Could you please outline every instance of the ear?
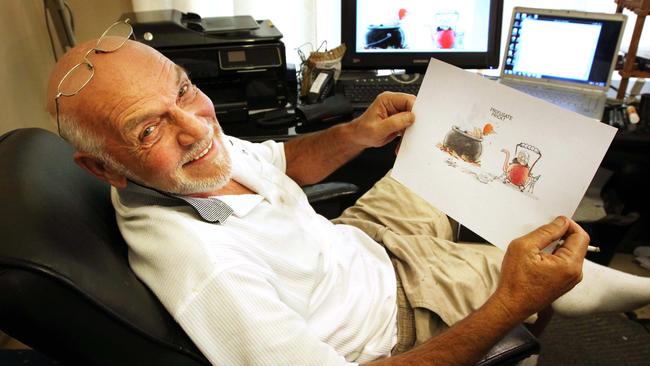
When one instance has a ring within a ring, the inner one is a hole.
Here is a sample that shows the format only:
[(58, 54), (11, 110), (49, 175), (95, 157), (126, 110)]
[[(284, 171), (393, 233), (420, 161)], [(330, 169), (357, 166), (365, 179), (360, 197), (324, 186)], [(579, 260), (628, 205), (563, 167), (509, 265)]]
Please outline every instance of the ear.
[(75, 163), (93, 175), (117, 188), (125, 188), (127, 184), (127, 180), (125, 176), (117, 172), (113, 169), (97, 158), (85, 152), (75, 152), (73, 156)]

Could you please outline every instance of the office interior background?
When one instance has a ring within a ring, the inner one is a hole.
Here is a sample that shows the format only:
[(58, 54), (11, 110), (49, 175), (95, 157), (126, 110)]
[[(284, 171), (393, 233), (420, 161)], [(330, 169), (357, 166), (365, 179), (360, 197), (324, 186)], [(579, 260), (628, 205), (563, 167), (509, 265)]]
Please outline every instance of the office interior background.
[[(300, 60), (296, 48), (301, 47), (306, 52), (312, 47), (317, 48), (323, 41), (327, 41), (327, 47), (332, 48), (340, 44), (340, 2), (324, 0), (282, 0), (282, 7), (273, 2), (261, 0), (115, 0), (111, 1), (91, 0), (67, 0), (74, 15), (76, 39), (82, 41), (97, 37), (110, 24), (124, 12), (171, 8), (183, 11), (192, 11), (204, 16), (251, 15), (257, 19), (271, 19), (283, 34), (289, 63), (299, 64)], [(48, 75), (55, 62), (46, 27), (42, 0), (2, 0), (0, 4), (0, 28), (2, 40), (0, 44), (2, 67), (1, 76), (6, 86), (0, 92), (5, 117), (0, 125), (0, 133), (22, 127), (39, 127), (52, 130), (53, 126), (44, 110), (44, 104)], [(574, 9), (589, 11), (614, 13), (616, 6), (613, 0), (546, 0), (542, 2), (531, 0), (505, 0), (503, 15), (504, 29), (509, 24), (511, 11), (514, 6)], [(623, 47), (629, 43), (634, 22), (629, 19), (622, 43)], [(650, 31), (642, 35), (640, 49), (650, 48)], [(508, 31), (502, 31), (502, 46)]]

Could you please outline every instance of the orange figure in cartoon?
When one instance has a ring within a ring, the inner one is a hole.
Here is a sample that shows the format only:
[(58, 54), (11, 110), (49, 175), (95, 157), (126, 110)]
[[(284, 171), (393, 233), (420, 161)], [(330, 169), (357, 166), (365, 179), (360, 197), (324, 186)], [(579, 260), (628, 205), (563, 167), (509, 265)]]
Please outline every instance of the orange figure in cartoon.
[(403, 8), (400, 8), (398, 11), (398, 16), (399, 20), (403, 20), (405, 16), (406, 16), (408, 12), (407, 9)]
[[(531, 174), (534, 166), (541, 157), (541, 152), (535, 147), (531, 145), (522, 143), (516, 145), (515, 156), (510, 162), (510, 151), (507, 149), (500, 150), (505, 154), (505, 158), (503, 167), (504, 179), (504, 183), (510, 183), (516, 186), (522, 191), (529, 187), (531, 191), (533, 187), (528, 185), (535, 183), (540, 176), (534, 176)], [(530, 153), (538, 155), (534, 162), (530, 165)]]

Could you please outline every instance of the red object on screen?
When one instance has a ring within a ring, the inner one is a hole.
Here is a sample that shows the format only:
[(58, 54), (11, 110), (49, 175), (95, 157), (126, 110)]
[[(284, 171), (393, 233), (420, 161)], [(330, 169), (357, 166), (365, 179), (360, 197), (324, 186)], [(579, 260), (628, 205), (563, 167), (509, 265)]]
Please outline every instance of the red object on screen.
[(452, 49), (455, 43), (455, 32), (451, 29), (447, 29), (445, 30), (441, 30), (437, 32), (437, 41), (439, 46), (444, 49)]
[(404, 8), (400, 8), (398, 12), (399, 21), (400, 20), (402, 20), (405, 16), (407, 14), (407, 10)]

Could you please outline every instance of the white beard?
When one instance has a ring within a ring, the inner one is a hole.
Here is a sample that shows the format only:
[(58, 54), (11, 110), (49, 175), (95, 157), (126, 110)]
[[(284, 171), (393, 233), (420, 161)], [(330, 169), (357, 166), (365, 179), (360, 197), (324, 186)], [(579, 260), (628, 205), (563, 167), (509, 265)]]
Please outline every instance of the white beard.
[[(232, 175), (232, 167), (231, 160), (223, 140), (223, 135), (218, 128), (215, 133), (210, 135), (205, 139), (211, 139), (216, 136), (217, 143), (222, 147), (217, 152), (217, 154), (210, 163), (217, 168), (217, 172), (214, 176), (197, 179), (191, 179), (179, 173), (175, 173), (172, 177), (173, 182), (170, 187), (161, 187), (155, 184), (151, 184), (148, 180), (143, 179), (137, 175), (111, 159), (105, 162), (130, 180), (148, 187), (161, 190), (174, 195), (189, 195), (216, 191), (226, 186), (231, 179)], [(197, 147), (205, 144), (197, 143), (195, 148), (185, 154), (188, 157), (196, 156), (201, 149)], [(192, 158), (186, 158), (181, 161), (186, 161)], [(179, 172), (181, 168), (179, 165)]]
[[(183, 176), (178, 176), (174, 187), (168, 192), (171, 193), (181, 195), (187, 195), (208, 192), (214, 192), (224, 187), (231, 180), (232, 174), (232, 168), (230, 156), (226, 150), (220, 150), (211, 163), (218, 168), (217, 173), (213, 176), (201, 179), (189, 179)], [(225, 146), (223, 143), (222, 135), (220, 134), (216, 137), (221, 146)]]

